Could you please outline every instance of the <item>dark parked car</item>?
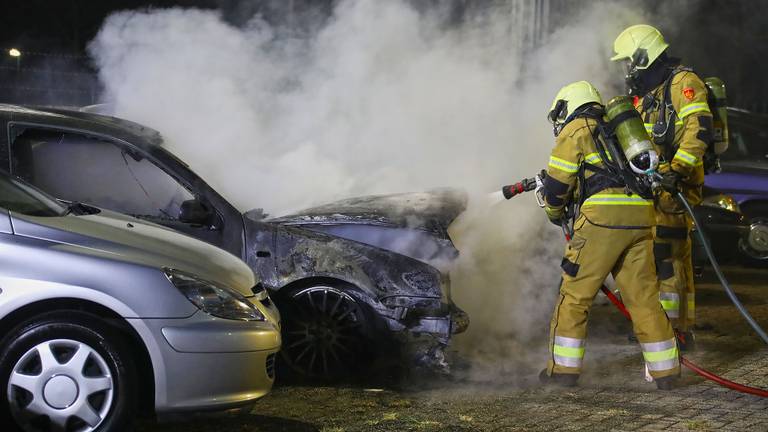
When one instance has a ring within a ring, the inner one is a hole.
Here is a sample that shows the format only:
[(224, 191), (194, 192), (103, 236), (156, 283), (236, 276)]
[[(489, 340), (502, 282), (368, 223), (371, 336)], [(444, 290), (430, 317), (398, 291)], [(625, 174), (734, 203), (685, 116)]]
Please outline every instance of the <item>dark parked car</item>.
[[(743, 247), (755, 233), (752, 229), (748, 218), (738, 210), (738, 206), (734, 207), (734, 198), (715, 190), (705, 187), (704, 194), (705, 198), (702, 204), (694, 208), (697, 218), (702, 225), (716, 258), (720, 264), (737, 263), (748, 257), (745, 254)], [(693, 243), (693, 260), (696, 266), (709, 266), (709, 260), (697, 235), (693, 232), (691, 236)]]
[(242, 213), (164, 147), (160, 133), (141, 125), (112, 117), (78, 111), (0, 105), (0, 118), (5, 132), (0, 135), (0, 166), (60, 199), (87, 203), (164, 225), (229, 251), (245, 260), (271, 292), (283, 315), (283, 357), (292, 370), (303, 376), (331, 378), (353, 371), (383, 355), (402, 354), (422, 365), (445, 368), (443, 350), (453, 334), (464, 331), (468, 324), (467, 316), (451, 301), (449, 276), (438, 267), (458, 255), (447, 233), (448, 224), (464, 209), (466, 200), (464, 194), (451, 190), (350, 199), (275, 219), (266, 219), (260, 209)]
[(729, 108), (729, 149), (721, 156), (722, 164), (722, 172), (705, 176), (705, 185), (724, 194), (731, 196), (734, 200), (718, 199), (710, 202), (716, 202), (725, 208), (742, 212), (747, 218), (750, 225), (750, 234), (739, 246), (748, 259), (755, 261), (768, 261), (768, 116), (755, 114), (744, 110)]

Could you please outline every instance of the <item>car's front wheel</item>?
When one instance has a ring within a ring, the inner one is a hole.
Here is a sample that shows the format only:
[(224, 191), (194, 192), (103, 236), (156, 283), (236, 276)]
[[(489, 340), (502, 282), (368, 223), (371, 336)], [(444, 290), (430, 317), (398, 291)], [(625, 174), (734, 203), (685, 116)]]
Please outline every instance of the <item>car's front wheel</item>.
[(128, 428), (135, 411), (136, 375), (129, 353), (119, 336), (96, 318), (76, 312), (46, 314), (18, 326), (3, 339), (0, 349), (0, 390), (5, 392), (0, 409), (0, 422), (5, 425), (16, 425), (17, 429), (29, 432), (66, 432), (117, 431)]
[(365, 370), (370, 365), (372, 348), (371, 344), (372, 320), (367, 308), (346, 291), (333, 286), (317, 285), (292, 290), (282, 297), (279, 305), (284, 316), (283, 331), (282, 358), (294, 374), (304, 378), (312, 378), (331, 381), (353, 376)]

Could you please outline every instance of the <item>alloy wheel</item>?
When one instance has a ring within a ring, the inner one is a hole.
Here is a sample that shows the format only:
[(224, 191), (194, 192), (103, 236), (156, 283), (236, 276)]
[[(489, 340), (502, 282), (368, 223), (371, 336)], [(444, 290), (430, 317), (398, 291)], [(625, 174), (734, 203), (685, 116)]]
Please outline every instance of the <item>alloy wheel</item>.
[(743, 252), (753, 259), (758, 260), (768, 260), (768, 219), (764, 218), (752, 218), (750, 225), (750, 231), (748, 237), (745, 239), (740, 239), (739, 246)]
[(283, 347), (283, 351), (293, 369), (305, 376), (324, 378), (332, 378), (348, 374), (358, 365), (358, 360), (364, 348), (365, 325), (360, 307), (353, 297), (335, 288), (323, 286), (318, 286), (297, 291), (291, 295), (293, 314), (285, 323)]

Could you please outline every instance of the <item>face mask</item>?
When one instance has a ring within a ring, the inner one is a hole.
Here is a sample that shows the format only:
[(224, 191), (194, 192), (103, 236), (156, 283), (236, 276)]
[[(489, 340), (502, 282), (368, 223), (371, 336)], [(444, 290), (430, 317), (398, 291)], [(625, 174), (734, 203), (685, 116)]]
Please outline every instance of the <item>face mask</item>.
[(644, 69), (638, 69), (638, 66), (646, 66), (648, 62), (647, 51), (639, 49), (634, 54), (632, 59), (625, 62), (625, 83), (629, 96), (642, 96), (644, 86), (641, 77), (643, 73)]
[(564, 127), (564, 123), (567, 116), (567, 101), (560, 99), (556, 103), (554, 108), (550, 111), (547, 117), (548, 121), (553, 125), (553, 133), (556, 138)]

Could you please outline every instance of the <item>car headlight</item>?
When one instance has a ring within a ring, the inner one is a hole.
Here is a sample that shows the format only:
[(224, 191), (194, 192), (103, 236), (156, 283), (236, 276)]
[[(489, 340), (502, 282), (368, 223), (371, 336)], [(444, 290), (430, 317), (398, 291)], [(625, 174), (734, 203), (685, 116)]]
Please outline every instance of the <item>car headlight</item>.
[(172, 269), (165, 269), (164, 272), (170, 282), (196, 306), (201, 310), (215, 317), (233, 320), (254, 321), (264, 321), (265, 317), (248, 299), (241, 294), (228, 288), (220, 286), (187, 273)]
[(737, 213), (741, 213), (740, 209), (737, 203), (732, 196), (723, 194), (718, 194), (703, 198), (702, 205), (713, 207), (717, 207), (725, 209)]

